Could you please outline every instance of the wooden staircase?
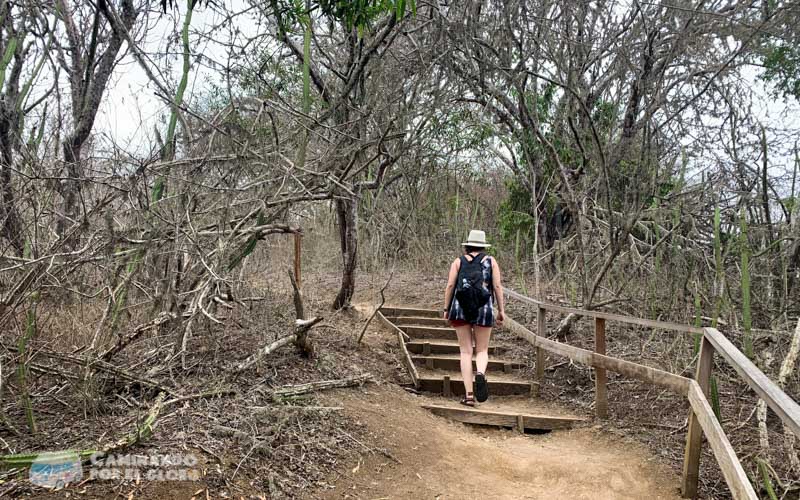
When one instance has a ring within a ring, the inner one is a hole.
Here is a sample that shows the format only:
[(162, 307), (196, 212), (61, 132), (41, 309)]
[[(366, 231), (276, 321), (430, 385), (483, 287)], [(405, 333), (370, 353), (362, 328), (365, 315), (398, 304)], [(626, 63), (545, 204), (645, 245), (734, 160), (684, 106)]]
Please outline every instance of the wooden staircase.
[(384, 324), (395, 331), (405, 357), (404, 361), (417, 389), (423, 392), (443, 396), (422, 406), (435, 414), (466, 423), (515, 428), (521, 432), (527, 430), (548, 430), (568, 428), (582, 419), (570, 416), (544, 415), (537, 411), (539, 407), (531, 396), (534, 392), (533, 384), (519, 371), (526, 367), (524, 362), (503, 357), (509, 346), (494, 341), (490, 342), (487, 375), (490, 397), (489, 401), (472, 408), (461, 405), (457, 402), (464, 393), (464, 386), (460, 371), (460, 351), (455, 331), (437, 310), (400, 307), (382, 307), (378, 314)]

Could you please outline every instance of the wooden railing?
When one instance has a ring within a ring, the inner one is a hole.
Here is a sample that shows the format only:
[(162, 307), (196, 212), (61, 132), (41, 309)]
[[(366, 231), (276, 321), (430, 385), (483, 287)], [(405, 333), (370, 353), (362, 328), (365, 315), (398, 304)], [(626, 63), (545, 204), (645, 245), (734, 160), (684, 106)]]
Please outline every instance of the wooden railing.
[[(800, 436), (800, 406), (752, 363), (749, 359), (715, 328), (701, 328), (602, 312), (567, 307), (541, 302), (504, 287), (505, 295), (537, 307), (537, 334), (510, 318), (506, 317), (506, 327), (533, 345), (536, 352), (536, 371), (534, 385), (537, 391), (544, 377), (544, 351), (567, 357), (576, 362), (595, 368), (595, 410), (598, 417), (606, 418), (608, 406), (606, 384), (606, 369), (620, 374), (666, 388), (688, 399), (690, 408), (682, 477), (682, 495), (688, 498), (696, 498), (699, 475), (699, 464), (703, 433), (705, 435), (732, 494), (735, 499), (757, 499), (758, 497), (707, 398), (709, 390), (714, 355), (717, 351), (756, 393), (781, 419), (794, 434)], [(607, 356), (605, 336), (607, 320), (654, 328), (702, 335), (702, 341), (694, 380), (643, 365)], [(547, 339), (546, 311), (575, 314), (595, 319), (595, 350), (590, 351)]]

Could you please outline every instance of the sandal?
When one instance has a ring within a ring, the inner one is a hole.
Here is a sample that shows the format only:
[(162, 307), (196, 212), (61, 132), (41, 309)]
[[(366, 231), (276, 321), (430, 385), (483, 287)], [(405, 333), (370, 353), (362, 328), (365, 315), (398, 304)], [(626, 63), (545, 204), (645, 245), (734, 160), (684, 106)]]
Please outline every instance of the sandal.
[(484, 402), (489, 398), (488, 384), (485, 376), (482, 372), (477, 372), (475, 376), (475, 397), (478, 402)]
[(460, 404), (471, 407), (475, 407), (475, 400), (471, 393), (467, 393), (466, 395), (461, 398)]

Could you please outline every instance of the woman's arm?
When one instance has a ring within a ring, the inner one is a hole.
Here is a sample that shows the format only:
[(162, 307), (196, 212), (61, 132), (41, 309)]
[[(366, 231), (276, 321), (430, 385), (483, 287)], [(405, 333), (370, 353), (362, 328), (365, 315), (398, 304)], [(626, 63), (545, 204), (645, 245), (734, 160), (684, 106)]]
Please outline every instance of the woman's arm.
[(447, 319), (448, 309), (454, 292), (459, 266), (460, 260), (456, 259), (451, 265), (449, 272), (448, 281), (445, 291), (444, 298), (444, 306), (443, 317)]
[(501, 327), (505, 316), (505, 304), (502, 283), (502, 278), (500, 269), (495, 258), (492, 258), (492, 276), (493, 288), (497, 303), (498, 312), (497, 325)]

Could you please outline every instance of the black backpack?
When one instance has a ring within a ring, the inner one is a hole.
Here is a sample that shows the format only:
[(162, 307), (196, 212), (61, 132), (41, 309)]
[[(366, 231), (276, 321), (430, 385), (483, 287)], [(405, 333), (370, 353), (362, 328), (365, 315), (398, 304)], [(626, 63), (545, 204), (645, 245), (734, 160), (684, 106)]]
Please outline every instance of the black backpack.
[(465, 321), (474, 322), (477, 320), (480, 310), (489, 300), (492, 294), (484, 285), (483, 272), (481, 262), (485, 254), (481, 253), (468, 261), (466, 255), (461, 257), (461, 265), (457, 277), (455, 297), (464, 313)]

